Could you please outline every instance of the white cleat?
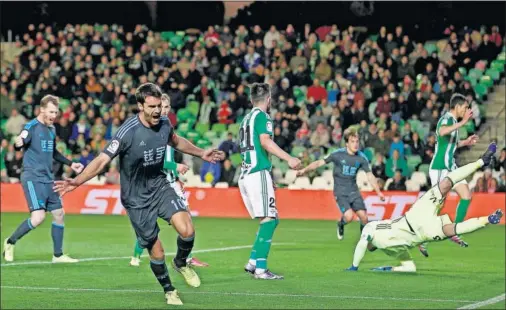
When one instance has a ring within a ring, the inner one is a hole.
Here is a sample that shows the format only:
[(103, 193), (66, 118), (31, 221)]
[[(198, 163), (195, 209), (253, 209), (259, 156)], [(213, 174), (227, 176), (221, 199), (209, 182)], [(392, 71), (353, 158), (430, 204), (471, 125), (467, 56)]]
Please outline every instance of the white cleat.
[(132, 257), (130, 262), (129, 265), (135, 267), (139, 267), (140, 265), (140, 258), (134, 257)]
[(177, 290), (172, 290), (174, 291), (166, 292), (165, 295), (166, 301), (168, 305), (183, 305), (183, 304), (178, 294)]
[(14, 249), (15, 245), (7, 243), (8, 239), (8, 237), (4, 242), (4, 247), (3, 252), (4, 260), (7, 262), (13, 262), (14, 260)]
[(52, 263), (76, 263), (80, 261), (77, 259), (72, 258), (69, 256), (64, 254), (63, 256), (57, 257), (53, 256), (52, 261)]

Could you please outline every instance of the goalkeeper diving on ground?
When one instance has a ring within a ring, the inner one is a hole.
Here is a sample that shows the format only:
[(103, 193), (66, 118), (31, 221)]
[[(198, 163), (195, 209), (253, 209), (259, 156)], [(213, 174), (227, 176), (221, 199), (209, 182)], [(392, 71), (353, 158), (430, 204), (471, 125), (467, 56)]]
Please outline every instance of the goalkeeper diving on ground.
[(396, 219), (371, 222), (365, 226), (355, 250), (352, 266), (346, 270), (351, 271), (356, 271), (367, 250), (372, 251), (379, 249), (383, 250), (387, 255), (397, 258), (400, 262), (400, 266), (389, 266), (372, 268), (376, 271), (416, 272), (416, 267), (408, 250), (425, 242), (440, 241), (454, 236), (473, 232), (490, 224), (498, 224), (503, 216), (503, 212), (500, 208), (487, 217), (472, 218), (457, 224), (452, 222), (447, 214), (438, 216), (438, 211), (442, 208), (446, 196), (451, 190), (453, 185), (468, 177), (481, 168), (490, 164), (497, 148), (496, 144), (492, 143), (480, 159), (448, 173), (446, 177), (436, 184), (415, 202), (405, 215)]

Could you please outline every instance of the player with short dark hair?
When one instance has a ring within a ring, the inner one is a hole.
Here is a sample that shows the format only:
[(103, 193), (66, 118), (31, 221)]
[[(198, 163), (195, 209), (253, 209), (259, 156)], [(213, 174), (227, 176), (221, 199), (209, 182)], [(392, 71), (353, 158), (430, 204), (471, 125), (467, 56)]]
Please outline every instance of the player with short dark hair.
[(346, 270), (351, 271), (357, 271), (360, 263), (367, 250), (373, 251), (377, 249), (383, 250), (387, 255), (397, 258), (400, 262), (400, 266), (389, 266), (373, 268), (377, 271), (402, 272), (416, 272), (416, 267), (411, 257), (409, 250), (420, 243), (440, 241), (461, 234), (470, 233), (484, 227), (489, 224), (498, 224), (503, 216), (503, 212), (500, 208), (487, 217), (472, 218), (459, 223), (452, 223), (447, 213), (441, 216), (437, 215), (443, 206), (446, 195), (451, 191), (454, 186), (479, 169), (490, 164), (497, 148), (496, 144), (492, 143), (480, 159), (450, 172), (440, 181), (419, 198), (403, 216), (390, 220), (375, 221), (367, 224), (363, 231), (355, 250), (352, 266)]
[[(450, 111), (443, 115), (437, 123), (436, 132), (437, 139), (433, 158), (430, 164), (429, 176), (432, 187), (445, 178), (447, 174), (457, 168), (455, 160), (455, 151), (461, 147), (474, 145), (478, 140), (478, 135), (470, 135), (466, 140), (459, 140), (459, 129), (467, 124), (472, 119), (472, 112), (467, 98), (461, 94), (455, 93), (450, 100)], [(454, 189), (460, 197), (456, 212), (455, 223), (460, 223), (465, 219), (468, 208), (471, 202), (471, 192), (465, 179), (453, 185)], [(469, 245), (457, 235), (449, 239), (462, 247), (466, 247)], [(425, 257), (429, 256), (426, 244), (421, 244), (418, 248)]]
[(194, 245), (195, 234), (191, 216), (186, 206), (170, 184), (163, 169), (167, 144), (184, 153), (201, 157), (204, 161), (216, 162), (224, 159), (224, 154), (214, 149), (204, 150), (195, 146), (187, 140), (178, 136), (167, 118), (161, 116), (162, 93), (159, 87), (149, 82), (137, 87), (136, 96), (139, 113), (125, 121), (101, 154), (94, 159), (78, 177), (55, 182), (55, 189), (63, 195), (73, 190), (98, 174), (109, 164), (112, 159), (119, 155), (119, 162), (121, 194), (121, 201), (133, 226), (140, 246), (148, 250), (151, 261), (150, 266), (155, 276), (164, 290), (167, 304), (178, 305), (182, 304), (177, 291), (171, 282), (166, 264), (163, 246), (158, 236), (160, 230), (156, 219), (162, 218), (174, 227), (178, 234), (177, 241), (178, 252), (172, 262), (174, 269), (181, 273), (188, 285), (195, 287), (201, 286), (199, 276), (187, 263), (187, 258)]
[(15, 149), (24, 149), (23, 162), (23, 170), (21, 176), (21, 182), (30, 212), (30, 218), (22, 222), (12, 235), (4, 241), (4, 259), (8, 262), (14, 261), (14, 247), (17, 241), (41, 224), (45, 218), (46, 212), (51, 212), (53, 217), (51, 232), (53, 243), (53, 263), (74, 263), (79, 261), (63, 254), (64, 218), (64, 212), (61, 200), (57, 193), (53, 191), (52, 186), (54, 175), (52, 169), (54, 160), (71, 167), (77, 174), (82, 171), (83, 165), (79, 163), (73, 163), (60, 153), (56, 148), (56, 138), (55, 129), (53, 125), (58, 113), (59, 97), (47, 95), (40, 100), (40, 114), (34, 119), (26, 124), (20, 134), (15, 139)]
[(271, 104), (271, 92), (270, 85), (265, 83), (254, 83), (250, 88), (250, 95), (253, 108), (245, 117), (240, 125), (239, 138), (240, 151), (242, 162), (239, 184), (242, 199), (251, 217), (260, 219), (260, 225), (255, 242), (252, 249), (249, 260), (245, 267), (245, 271), (254, 275), (255, 279), (272, 280), (283, 279), (283, 276), (272, 273), (267, 267), (267, 260), (274, 232), (279, 222), (276, 205), (273, 181), (270, 173), (272, 166), (269, 156), (270, 153), (287, 162), (292, 169), (297, 169), (300, 165), (300, 160), (291, 156), (276, 145), (272, 138), (273, 134), (272, 121), (269, 115)]
[(353, 220), (353, 212), (360, 218), (360, 231), (368, 222), (366, 206), (357, 185), (356, 176), (359, 169), (363, 169), (367, 174), (369, 182), (372, 186), (381, 200), (385, 199), (377, 183), (376, 178), (371, 171), (369, 161), (363, 152), (359, 151), (359, 134), (355, 129), (349, 128), (344, 131), (344, 139), (347, 147), (338, 149), (325, 157), (312, 163), (305, 168), (298, 171), (297, 175), (300, 176), (316, 169), (330, 163), (334, 163), (334, 194), (336, 202), (340, 209), (342, 214), (341, 220), (337, 221), (337, 235), (339, 240), (342, 240), (344, 236), (344, 226)]
[[(167, 175), (167, 179), (176, 192), (179, 196), (181, 201), (189, 207), (183, 184), (180, 179), (180, 174), (184, 174), (188, 171), (189, 167), (184, 164), (176, 163), (174, 157), (174, 148), (167, 144), (164, 163), (163, 167), (165, 172)], [(144, 250), (139, 244), (138, 240), (135, 241), (134, 254), (130, 261), (130, 266), (139, 267), (141, 262), (140, 258)], [(161, 112), (162, 117), (167, 117), (171, 107), (170, 102), (170, 97), (164, 93), (161, 98), (162, 103)], [(199, 260), (190, 253), (187, 259), (187, 263), (193, 266), (200, 267), (207, 267), (208, 264)]]

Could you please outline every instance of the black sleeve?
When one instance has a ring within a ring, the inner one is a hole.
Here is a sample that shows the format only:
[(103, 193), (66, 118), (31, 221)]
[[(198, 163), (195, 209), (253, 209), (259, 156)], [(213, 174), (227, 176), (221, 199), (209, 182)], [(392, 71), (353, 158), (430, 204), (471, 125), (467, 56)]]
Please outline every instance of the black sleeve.
[(69, 160), (58, 151), (59, 150), (54, 149), (53, 154), (53, 158), (57, 161), (65, 165), (70, 166), (72, 163), (73, 162)]

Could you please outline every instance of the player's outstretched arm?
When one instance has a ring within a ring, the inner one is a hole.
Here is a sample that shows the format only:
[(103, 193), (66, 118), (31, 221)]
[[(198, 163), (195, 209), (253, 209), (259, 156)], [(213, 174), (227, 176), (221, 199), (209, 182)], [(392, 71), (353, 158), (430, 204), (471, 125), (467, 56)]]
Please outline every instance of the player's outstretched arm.
[(319, 168), (325, 165), (325, 161), (322, 159), (315, 161), (310, 164), (306, 167), (302, 169), (297, 172), (297, 176), (301, 176), (306, 174)]
[(179, 151), (183, 153), (202, 158), (203, 160), (215, 163), (215, 162), (225, 160), (225, 153), (214, 149), (206, 150), (200, 148), (196, 146), (186, 139), (177, 135), (178, 134), (173, 134), (171, 141), (170, 140), (170, 145)]
[(104, 153), (99, 154), (78, 176), (72, 179), (66, 179), (62, 181), (55, 181), (55, 186), (52, 188), (62, 196), (78, 187), (94, 177), (100, 173), (111, 161), (111, 157)]
[(346, 269), (350, 271), (354, 271), (358, 270), (359, 265), (365, 254), (367, 249), (368, 243), (367, 239), (366, 239), (362, 237), (357, 244), (354, 254), (352, 266)]
[(459, 141), (457, 146), (458, 148), (466, 146), (471, 146), (477, 143), (479, 139), (478, 135), (472, 135), (467, 138), (467, 139), (460, 141)]
[(260, 137), (260, 142), (262, 146), (266, 151), (275, 156), (287, 162), (288, 162), (289, 165), (291, 169), (298, 169), (300, 165), (300, 160), (296, 158), (291, 156), (286, 152), (279, 147), (271, 138), (269, 134), (261, 134)]

